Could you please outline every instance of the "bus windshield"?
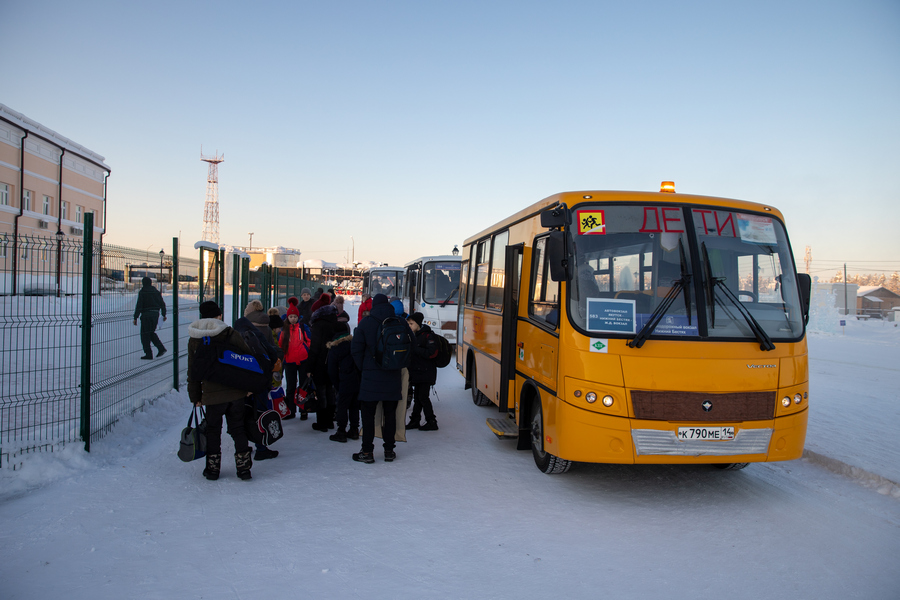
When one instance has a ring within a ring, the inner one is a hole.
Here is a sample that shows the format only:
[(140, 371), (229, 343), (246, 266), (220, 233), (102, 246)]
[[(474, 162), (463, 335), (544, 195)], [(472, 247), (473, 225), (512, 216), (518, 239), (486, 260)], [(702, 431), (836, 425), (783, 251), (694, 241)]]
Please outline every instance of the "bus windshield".
[(769, 350), (774, 341), (794, 340), (802, 335), (803, 324), (795, 274), (785, 231), (778, 219), (726, 210), (666, 205), (629, 205), (579, 205), (572, 209), (571, 240), (573, 275), (569, 286), (568, 306), (573, 325), (591, 335), (649, 338), (657, 337), (700, 338), (756, 341)]
[(454, 305), (458, 304), (460, 277), (460, 262), (436, 262), (426, 262), (423, 271), (423, 284), (422, 301), (429, 304)]
[(370, 274), (369, 287), (369, 294), (373, 296), (380, 293), (390, 297), (401, 295), (402, 287), (403, 273), (396, 271), (372, 271)]

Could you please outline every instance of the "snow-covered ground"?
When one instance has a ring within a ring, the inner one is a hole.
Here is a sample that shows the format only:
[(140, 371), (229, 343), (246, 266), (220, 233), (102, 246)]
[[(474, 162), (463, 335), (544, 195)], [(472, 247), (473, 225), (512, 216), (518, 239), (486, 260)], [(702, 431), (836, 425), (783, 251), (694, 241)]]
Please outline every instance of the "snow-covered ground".
[(410, 431), (394, 463), (382, 463), (379, 446), (373, 466), (350, 461), (359, 443), (336, 444), (300, 420), (287, 421), (278, 459), (255, 463), (250, 483), (235, 478), (229, 436), (223, 436), (224, 476), (214, 483), (201, 477), (202, 461), (182, 464), (175, 455), (179, 433), (190, 407), (185, 392), (171, 392), (132, 420), (125, 419), (87, 455), (74, 443), (57, 452), (27, 457), (22, 470), (0, 470), (0, 598), (24, 598), (399, 598), (654, 598), (900, 598), (900, 490), (888, 482), (900, 482), (900, 401), (897, 397), (900, 333), (893, 323), (848, 321), (846, 331), (810, 334), (811, 408), (807, 445), (812, 457), (788, 463), (754, 464), (741, 471), (725, 472), (703, 466), (576, 465), (567, 475), (547, 476), (536, 470), (530, 454), (495, 438), (483, 423), (493, 410), (474, 406), (452, 366), (440, 371), (435, 405), (440, 431)]

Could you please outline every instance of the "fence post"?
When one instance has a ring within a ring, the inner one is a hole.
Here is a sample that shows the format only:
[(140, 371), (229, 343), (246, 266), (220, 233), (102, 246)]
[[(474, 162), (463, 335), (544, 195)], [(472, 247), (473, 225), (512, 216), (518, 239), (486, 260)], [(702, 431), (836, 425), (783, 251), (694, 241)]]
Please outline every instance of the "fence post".
[(172, 341), (173, 375), (173, 389), (179, 390), (179, 343), (180, 327), (179, 306), (178, 302), (179, 298), (179, 239), (173, 236), (172, 286), (173, 293), (172, 304), (173, 332)]
[(225, 249), (220, 247), (218, 254), (218, 262), (217, 281), (218, 285), (217, 296), (217, 302), (224, 314), (225, 280)]
[(278, 300), (279, 273), (279, 267), (273, 267), (273, 292), (269, 305), (265, 307), (267, 309), (277, 304)]
[(238, 317), (239, 297), (240, 260), (240, 256), (235, 252), (233, 253), (232, 270), (232, 326)]
[(84, 226), (82, 256), (82, 303), (81, 376), (81, 435), (85, 445), (85, 451), (90, 452), (91, 422), (90, 424), (91, 408), (91, 349), (92, 333), (91, 320), (93, 276), (93, 213), (87, 212), (84, 216)]
[(249, 274), (250, 256), (242, 259), (241, 272), (241, 297), (240, 310), (241, 314), (248, 304), (249, 290)]
[(202, 303), (204, 300), (204, 279), (205, 275), (204, 270), (204, 256), (205, 248), (201, 247), (199, 250), (198, 291), (198, 302)]

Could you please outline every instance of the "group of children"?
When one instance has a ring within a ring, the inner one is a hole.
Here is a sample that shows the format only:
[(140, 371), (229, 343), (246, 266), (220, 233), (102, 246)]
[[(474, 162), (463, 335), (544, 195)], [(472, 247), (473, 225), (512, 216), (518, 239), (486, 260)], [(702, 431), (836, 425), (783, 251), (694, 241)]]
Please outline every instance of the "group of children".
[[(315, 412), (314, 430), (324, 432), (337, 428), (328, 438), (336, 443), (357, 440), (361, 437), (361, 412), (364, 417), (377, 392), (370, 385), (361, 391), (364, 368), (360, 348), (353, 348), (354, 340), (341, 296), (322, 291), (314, 298), (309, 289), (303, 288), (300, 298), (290, 297), (286, 309), (272, 308), (266, 311), (259, 300), (250, 301), (245, 310), (243, 318), (236, 320), (234, 330), (250, 341), (248, 348), (252, 353), (261, 348), (266, 355), (273, 357), (272, 389), (283, 387), (287, 408), (282, 420), (294, 419), (307, 420), (310, 412)], [(405, 317), (413, 341), (408, 365), (401, 374), (402, 410), (398, 415), (405, 415), (409, 400), (414, 404), (406, 429), (437, 430), (438, 426), (430, 398), (430, 390), (436, 381), (439, 344), (420, 313), (405, 315), (398, 300), (390, 305), (395, 315)], [(207, 414), (208, 439), (206, 478), (218, 478), (221, 463), (220, 444), (222, 417), (228, 420), (228, 432), (234, 437), (239, 476), (243, 479), (250, 479), (249, 444), (237, 421), (237, 395), (227, 395), (230, 405), (228, 410), (208, 407)], [(218, 334), (224, 331), (219, 307), (205, 306), (197, 325), (197, 332), (206, 332), (203, 322), (211, 317), (220, 321), (214, 328)], [(189, 389), (192, 403), (210, 405), (204, 392), (201, 396), (199, 382), (191, 382), (189, 376)], [(394, 428), (384, 428), (386, 460), (393, 460), (396, 455), (393, 451)], [(257, 442), (255, 457), (256, 461), (278, 457), (278, 453)], [(251, 393), (258, 408), (263, 409), (269, 400), (268, 389)], [(360, 323), (372, 308), (371, 299), (360, 306)], [(363, 435), (363, 446), (371, 445), (371, 435)], [(214, 412), (214, 421), (210, 423), (209, 412)]]

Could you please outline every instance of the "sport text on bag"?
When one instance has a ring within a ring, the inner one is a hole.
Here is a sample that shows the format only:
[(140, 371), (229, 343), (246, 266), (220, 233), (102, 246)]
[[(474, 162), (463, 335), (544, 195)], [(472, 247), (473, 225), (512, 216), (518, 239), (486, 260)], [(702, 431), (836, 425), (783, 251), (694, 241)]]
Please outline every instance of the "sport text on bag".
[(398, 370), (407, 366), (412, 346), (412, 342), (408, 325), (399, 317), (394, 315), (386, 318), (379, 325), (376, 335), (376, 343), (374, 357), (376, 363), (382, 370)]
[(267, 365), (263, 363), (252, 354), (243, 353), (231, 344), (207, 336), (203, 338), (192, 359), (191, 378), (197, 381), (211, 381), (225, 385), (234, 389), (252, 391), (263, 389), (268, 389), (271, 381), (271, 362)]

